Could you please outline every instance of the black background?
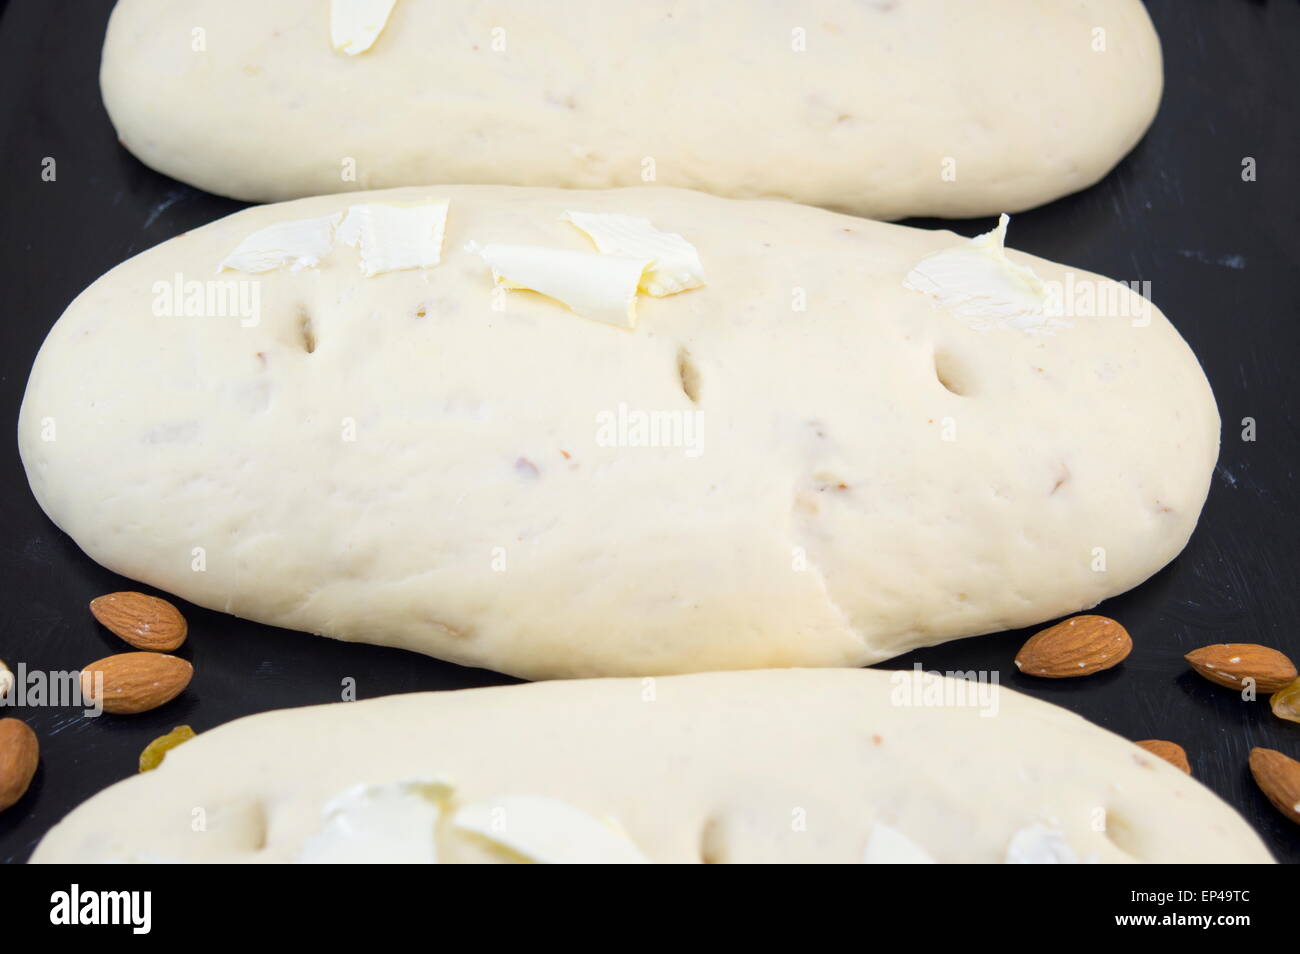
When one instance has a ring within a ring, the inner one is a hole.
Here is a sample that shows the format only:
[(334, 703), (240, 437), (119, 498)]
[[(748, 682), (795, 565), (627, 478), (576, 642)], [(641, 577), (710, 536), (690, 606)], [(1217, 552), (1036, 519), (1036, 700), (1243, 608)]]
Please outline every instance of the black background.
[[(1128, 626), (1137, 646), (1128, 661), (1108, 673), (1073, 681), (1036, 681), (1016, 673), (1010, 661), (1029, 631), (983, 637), (919, 651), (885, 665), (945, 670), (994, 669), (1007, 685), (1071, 709), (1125, 737), (1174, 739), (1187, 747), (1195, 775), (1243, 813), (1282, 861), (1300, 862), (1300, 828), (1282, 818), (1257, 791), (1245, 766), (1250, 747), (1263, 744), (1300, 757), (1300, 725), (1275, 719), (1264, 701), (1250, 704), (1188, 672), (1182, 654), (1215, 641), (1262, 642), (1300, 659), (1300, 608), (1295, 567), (1300, 520), (1294, 476), (1300, 442), (1295, 415), (1300, 329), (1298, 210), (1300, 7), (1294, 0), (1149, 0), (1165, 53), (1166, 91), (1156, 124), (1131, 156), (1095, 188), (1014, 218), (1009, 240), (1018, 249), (1127, 281), (1149, 280), (1153, 297), (1199, 355), (1217, 396), (1224, 424), (1221, 456), (1202, 521), (1185, 553), (1146, 584), (1098, 608)], [(75, 295), (115, 264), (149, 247), (243, 207), (181, 185), (145, 168), (119, 146), (100, 101), (96, 72), (109, 3), (100, 0), (0, 0), (0, 408), (10, 436), (0, 465), (0, 659), (42, 670), (71, 670), (126, 647), (96, 625), (85, 606), (94, 595), (134, 586), (93, 563), (43, 516), (28, 489), (12, 436), (30, 365), (47, 331)], [(251, 712), (338, 700), (342, 678), (355, 677), (359, 696), (509, 683), (509, 678), (397, 650), (346, 644), (246, 622), (178, 602), (190, 621), (192, 637), (180, 653), (195, 663), (195, 681), (182, 697), (159, 710), (131, 717), (84, 719), (76, 709), (7, 709), (33, 726), (42, 745), (41, 767), (27, 796), (0, 817), (0, 861), (23, 862), (49, 827), (80, 802), (135, 770), (138, 753), (152, 739), (185, 722), (201, 732)], [(988, 221), (917, 223), (972, 235), (992, 226)], [(57, 159), (57, 182), (41, 181), (42, 159)], [(1242, 181), (1243, 157), (1257, 160), (1258, 180)], [(1257, 421), (1257, 441), (1240, 439), (1245, 416)]]

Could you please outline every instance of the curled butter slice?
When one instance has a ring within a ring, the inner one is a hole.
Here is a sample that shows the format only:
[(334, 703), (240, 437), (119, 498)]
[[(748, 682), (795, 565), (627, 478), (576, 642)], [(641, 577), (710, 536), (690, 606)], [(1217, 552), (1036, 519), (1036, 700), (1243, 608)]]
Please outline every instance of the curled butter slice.
[(490, 244), (478, 250), (492, 270), (495, 284), (511, 288), (531, 290), (562, 302), (575, 312), (585, 317), (630, 329), (636, 324), (636, 297), (642, 274), (651, 259), (506, 244)]
[(435, 828), (441, 816), (443, 803), (451, 795), (452, 787), (437, 779), (413, 779), (383, 784), (360, 784), (346, 790), (329, 802), (323, 810), (324, 821), (321, 829), (307, 840), (298, 858), (300, 863), (321, 864), (392, 863), (429, 864), (437, 862)]
[(469, 804), (457, 810), (450, 821), (456, 828), (478, 835), (516, 857), (528, 862), (556, 864), (639, 864), (650, 862), (626, 836), (614, 828), (563, 802), (543, 796), (513, 795)]
[(320, 258), (329, 253), (333, 245), (334, 232), (343, 216), (342, 212), (323, 217), (280, 222), (257, 231), (250, 235), (219, 264), (218, 271), (230, 269), (253, 273), (260, 273), (287, 266), (292, 271), (319, 265)]
[(994, 327), (1006, 327), (1029, 331), (1045, 331), (1069, 324), (1059, 320), (1060, 302), (1053, 299), (1045, 283), (1028, 267), (1015, 264), (1006, 256), (1005, 237), (1010, 217), (1003, 213), (995, 229), (976, 237), (964, 245), (927, 256), (911, 269), (903, 283), (905, 288), (928, 295), (969, 326), (982, 330)]
[(934, 864), (934, 860), (926, 851), (897, 829), (877, 821), (872, 829), (864, 853), (863, 864)]
[(430, 201), (423, 204), (408, 206), (372, 204), (350, 206), (338, 233), (341, 242), (360, 249), (361, 269), (367, 278), (385, 272), (434, 266), (440, 263), (443, 240), (449, 204), (448, 200)]
[(363, 53), (372, 46), (384, 28), (397, 0), (331, 0), (330, 11), (330, 24), (332, 44), (335, 50), (353, 56)]
[(566, 211), (561, 218), (585, 233), (602, 253), (651, 260), (640, 281), (640, 289), (655, 297), (667, 296), (705, 285), (703, 269), (697, 249), (679, 234), (659, 231), (646, 219), (625, 214)]

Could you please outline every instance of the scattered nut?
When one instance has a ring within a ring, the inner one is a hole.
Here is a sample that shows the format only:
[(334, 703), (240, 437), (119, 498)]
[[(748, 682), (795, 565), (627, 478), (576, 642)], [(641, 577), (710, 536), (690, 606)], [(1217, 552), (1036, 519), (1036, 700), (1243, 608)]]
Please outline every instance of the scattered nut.
[(187, 637), (187, 623), (177, 608), (165, 600), (137, 592), (119, 592), (101, 596), (91, 601), (90, 610), (99, 622), (116, 635), (138, 649), (147, 651), (170, 652), (180, 647)]
[(168, 733), (152, 741), (142, 752), (139, 758), (139, 772), (143, 773), (154, 769), (161, 765), (168, 751), (195, 737), (196, 734), (190, 725), (182, 725), (174, 728)]
[(1261, 645), (1224, 643), (1205, 646), (1186, 654), (1185, 658), (1196, 672), (1213, 683), (1230, 688), (1241, 689), (1245, 679), (1253, 679), (1257, 690), (1264, 692), (1273, 692), (1283, 689), (1297, 678), (1297, 669), (1288, 657), (1279, 651)]
[(1272, 749), (1257, 747), (1251, 750), (1249, 761), (1250, 770), (1258, 786), (1276, 808), (1293, 822), (1300, 824), (1300, 762)]
[(39, 759), (39, 743), (34, 733), (26, 723), (14, 718), (0, 719), (0, 811), (4, 811), (20, 800), (26, 792), (35, 773)]
[(1168, 762), (1187, 774), (1191, 775), (1191, 769), (1187, 754), (1183, 747), (1170, 741), (1153, 739), (1138, 741), (1134, 744), (1150, 753)]
[[(174, 656), (149, 652), (132, 652), (113, 655), (89, 664), (81, 674), (82, 694), (91, 701), (101, 701), (104, 711), (113, 714), (133, 714), (152, 710), (172, 700), (187, 687), (194, 671), (189, 661)], [(102, 700), (96, 695), (95, 674), (102, 674)]]
[(1115, 666), (1130, 654), (1133, 642), (1124, 627), (1114, 620), (1099, 615), (1080, 615), (1066, 620), (1036, 634), (1025, 643), (1015, 658), (1015, 664), (1024, 674), (1047, 678), (1065, 678), (1088, 675)]

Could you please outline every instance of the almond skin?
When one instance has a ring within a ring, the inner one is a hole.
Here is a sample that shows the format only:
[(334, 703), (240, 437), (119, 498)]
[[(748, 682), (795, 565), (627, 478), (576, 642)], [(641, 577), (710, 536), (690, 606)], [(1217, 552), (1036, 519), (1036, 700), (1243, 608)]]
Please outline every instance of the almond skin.
[(1240, 690), (1245, 679), (1252, 677), (1259, 692), (1275, 692), (1284, 688), (1297, 678), (1297, 671), (1293, 662), (1281, 652), (1261, 645), (1224, 643), (1205, 646), (1186, 654), (1184, 658), (1198, 674), (1219, 685)]
[(39, 759), (39, 745), (35, 734), (27, 724), (15, 718), (0, 719), (0, 811), (4, 811), (20, 800), (26, 792), (35, 773)]
[(1132, 649), (1132, 640), (1125, 628), (1114, 620), (1099, 615), (1079, 615), (1063, 621), (1032, 636), (1024, 645), (1015, 658), (1015, 665), (1025, 674), (1045, 678), (1066, 678), (1089, 675), (1115, 666), (1129, 655)]
[(118, 592), (101, 596), (91, 601), (90, 610), (98, 621), (117, 636), (138, 649), (157, 652), (170, 652), (180, 647), (185, 641), (188, 630), (186, 621), (177, 608), (165, 600), (137, 592)]
[(1191, 769), (1188, 757), (1183, 747), (1170, 741), (1153, 739), (1138, 741), (1134, 744), (1150, 753), (1168, 762), (1187, 774), (1191, 776)]
[(81, 675), (82, 694), (88, 699), (95, 700), (94, 674), (102, 672), (103, 710), (111, 714), (136, 714), (154, 709), (172, 700), (187, 687), (192, 677), (193, 669), (188, 661), (174, 656), (149, 652), (132, 652), (113, 655), (92, 663), (85, 667)]
[(1257, 747), (1252, 749), (1249, 758), (1250, 770), (1258, 786), (1276, 808), (1292, 821), (1300, 825), (1300, 762), (1272, 749)]

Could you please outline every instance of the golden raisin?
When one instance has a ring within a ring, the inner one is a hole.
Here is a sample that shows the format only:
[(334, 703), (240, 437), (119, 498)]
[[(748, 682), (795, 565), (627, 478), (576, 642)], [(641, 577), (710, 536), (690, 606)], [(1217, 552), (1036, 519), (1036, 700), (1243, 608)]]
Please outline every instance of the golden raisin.
[(1270, 696), (1270, 703), (1273, 713), (1279, 718), (1290, 721), (1300, 723), (1300, 677)]
[(175, 728), (170, 732), (152, 741), (142, 752), (139, 758), (139, 771), (143, 773), (157, 768), (163, 761), (168, 751), (193, 738), (196, 734), (190, 725), (182, 725)]

